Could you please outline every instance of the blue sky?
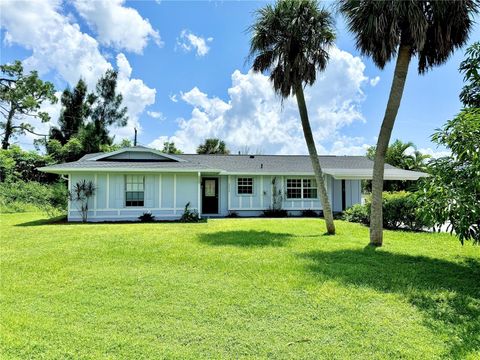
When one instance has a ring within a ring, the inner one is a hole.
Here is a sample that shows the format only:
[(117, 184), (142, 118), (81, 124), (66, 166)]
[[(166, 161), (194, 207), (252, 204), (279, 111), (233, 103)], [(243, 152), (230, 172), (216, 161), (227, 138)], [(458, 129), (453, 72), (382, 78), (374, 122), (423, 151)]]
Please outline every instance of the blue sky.
[[(40, 70), (42, 78), (53, 82), (59, 91), (72, 84), (82, 75), (91, 86), (102, 72), (110, 66), (119, 69), (122, 78), (120, 86), (130, 111), (130, 124), (124, 129), (111, 129), (118, 139), (133, 136), (133, 126), (140, 128), (139, 140), (141, 144), (158, 147), (167, 139), (175, 141), (184, 151), (191, 152), (204, 137), (215, 136), (223, 137), (234, 152), (245, 148), (266, 153), (306, 153), (295, 102), (291, 99), (282, 105), (272, 92), (266, 77), (250, 73), (246, 57), (249, 45), (248, 26), (252, 23), (253, 13), (263, 2), (240, 2), (128, 1), (116, 0), (105, 2), (46, 0), (40, 3), (2, 1), (1, 63), (24, 59), (27, 68)], [(325, 74), (320, 74), (316, 85), (306, 93), (319, 153), (363, 154), (366, 146), (374, 143), (384, 111), (392, 76), (393, 64), (380, 71), (369, 59), (359, 55), (341, 17), (337, 16), (337, 49), (332, 51), (330, 64)], [(448, 63), (422, 76), (416, 74), (416, 59), (412, 62), (402, 103), (392, 137), (413, 142), (426, 151), (440, 151), (428, 140), (433, 131), (458, 112), (461, 106), (458, 97), (463, 81), (457, 70), (464, 53), (463, 49), (454, 54)], [(27, 135), (16, 140), (27, 148), (33, 139)], [(470, 43), (480, 38), (480, 28), (476, 26), (470, 37)], [(48, 106), (54, 120), (58, 115), (58, 106)], [(46, 130), (46, 125), (38, 124), (37, 129)]]

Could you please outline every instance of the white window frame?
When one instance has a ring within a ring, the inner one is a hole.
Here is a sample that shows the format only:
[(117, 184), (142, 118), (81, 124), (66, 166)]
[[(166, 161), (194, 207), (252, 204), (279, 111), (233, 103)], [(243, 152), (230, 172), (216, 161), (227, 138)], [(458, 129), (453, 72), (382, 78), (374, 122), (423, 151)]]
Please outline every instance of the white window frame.
[[(236, 195), (239, 196), (247, 196), (249, 197), (254, 196), (255, 190), (255, 182), (254, 177), (250, 176), (240, 176), (236, 178)], [(251, 193), (239, 193), (239, 186), (251, 186)], [(244, 184), (240, 185), (239, 183), (240, 179), (251, 179), (251, 185), (246, 185)]]
[[(129, 209), (134, 208), (144, 208), (145, 206), (145, 175), (136, 174), (133, 174), (129, 175), (125, 175), (125, 187), (124, 192), (125, 196), (124, 207)], [(127, 193), (130, 192), (143, 192), (143, 205), (127, 205)], [(137, 190), (132, 190), (128, 191), (128, 178), (133, 176), (140, 177), (142, 177), (143, 182), (136, 182), (131, 184), (139, 185), (137, 184), (142, 184), (142, 189), (141, 191)]]
[[(287, 200), (291, 201), (300, 200), (317, 200), (319, 199), (318, 195), (318, 189), (316, 185), (316, 181), (314, 178), (296, 177), (289, 177), (285, 179), (285, 196)], [(301, 196), (297, 198), (297, 197), (293, 198), (288, 196), (288, 188), (293, 189), (300, 189)], [(317, 196), (315, 197), (304, 197), (304, 190), (307, 189), (315, 189), (317, 192)], [(292, 187), (288, 187), (288, 180), (300, 180), (300, 187)], [(304, 184), (304, 180), (309, 180), (314, 182), (316, 186), (305, 187)]]

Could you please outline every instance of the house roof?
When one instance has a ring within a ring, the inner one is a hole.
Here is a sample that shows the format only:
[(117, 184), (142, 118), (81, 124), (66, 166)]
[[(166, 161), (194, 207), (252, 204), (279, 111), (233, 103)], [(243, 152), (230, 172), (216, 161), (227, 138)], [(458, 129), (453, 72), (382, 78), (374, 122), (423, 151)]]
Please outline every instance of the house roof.
[[(74, 162), (53, 165), (38, 169), (45, 172), (65, 174), (76, 172), (193, 172), (226, 174), (277, 175), (313, 175), (313, 170), (309, 156), (305, 155), (205, 155), (193, 154), (169, 155), (144, 147), (136, 147), (123, 149), (114, 152), (89, 154)], [(339, 179), (371, 179), (373, 171), (373, 162), (364, 156), (338, 156), (328, 155), (319, 157), (323, 172)], [(385, 180), (414, 180), (427, 175), (421, 172), (402, 170), (386, 164), (385, 169)], [(149, 158), (141, 159), (142, 154), (148, 153)], [(135, 157), (127, 155), (137, 153)]]

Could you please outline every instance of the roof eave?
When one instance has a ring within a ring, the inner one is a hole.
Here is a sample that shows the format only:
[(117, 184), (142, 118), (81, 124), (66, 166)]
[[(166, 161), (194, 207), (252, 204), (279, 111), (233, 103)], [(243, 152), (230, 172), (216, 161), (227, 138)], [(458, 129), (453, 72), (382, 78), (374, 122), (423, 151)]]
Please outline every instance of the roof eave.
[(92, 173), (119, 173), (167, 173), (194, 173), (203, 172), (216, 173), (220, 173), (224, 170), (214, 169), (174, 169), (170, 168), (162, 169), (128, 168), (59, 168), (42, 167), (36, 169), (46, 173), (60, 174), (81, 173), (85, 172)]

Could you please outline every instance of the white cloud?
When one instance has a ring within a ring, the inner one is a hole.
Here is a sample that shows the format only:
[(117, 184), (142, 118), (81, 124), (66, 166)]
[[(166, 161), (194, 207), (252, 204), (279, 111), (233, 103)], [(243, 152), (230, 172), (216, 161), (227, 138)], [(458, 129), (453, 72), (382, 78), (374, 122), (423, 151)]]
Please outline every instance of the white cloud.
[(168, 136), (161, 136), (159, 137), (148, 145), (151, 148), (159, 150), (162, 150), (164, 146), (164, 142), (170, 141)]
[[(247, 146), (253, 149), (261, 149), (268, 154), (303, 154), (307, 153), (295, 98), (284, 99), (282, 106), (280, 99), (274, 92), (267, 76), (250, 71), (244, 74), (237, 70), (232, 75), (232, 84), (228, 91), (228, 101), (204, 93), (196, 87), (187, 92), (181, 93), (181, 99), (193, 107), (190, 119), (178, 119), (179, 129), (168, 139), (175, 142), (183, 151), (193, 152), (198, 144), (206, 137), (219, 137), (225, 140), (230, 148), (235, 151)], [(311, 122), (319, 153), (363, 153), (367, 145), (362, 143), (363, 139), (357, 138), (351, 139), (340, 135), (339, 130), (355, 122), (365, 122), (359, 108), (365, 97), (361, 87), (369, 80), (364, 74), (365, 66), (361, 59), (334, 47), (331, 51), (330, 63), (325, 72), (320, 74), (314, 86), (306, 88), (305, 93)]]
[(93, 86), (98, 78), (111, 66), (100, 52), (97, 41), (87, 34), (81, 32), (79, 26), (70, 22), (68, 18), (60, 13), (61, 0), (29, 1), (10, 1), (6, 0), (1, 2), (0, 21), (1, 25), (6, 31), (5, 39), (10, 43), (16, 43), (32, 51), (32, 55), (23, 62), (27, 70), (36, 69), (42, 74), (54, 70), (70, 84), (76, 83), (81, 76), (85, 79), (89, 87)]
[(161, 120), (165, 120), (165, 117), (162, 112), (151, 111), (147, 111), (147, 115), (153, 118)]
[(364, 137), (353, 137), (341, 136), (336, 139), (333, 143), (332, 147), (330, 149), (329, 153), (337, 155), (365, 155), (368, 148), (372, 145), (365, 143)]
[(169, 99), (173, 102), (177, 103), (178, 102), (177, 95), (175, 94), (173, 94), (169, 96)]
[(85, 19), (88, 25), (98, 34), (97, 38), (100, 43), (104, 45), (113, 47), (119, 50), (125, 50), (137, 53), (142, 53), (143, 49), (147, 46), (149, 40), (153, 40), (159, 46), (163, 45), (158, 31), (154, 30), (149, 21), (145, 19), (133, 8), (123, 6), (126, 0), (98, 0), (94, 1), (88, 0), (74, 0), (73, 3), (80, 16)]
[(183, 51), (189, 52), (195, 50), (197, 56), (205, 56), (209, 52), (210, 48), (207, 44), (213, 41), (213, 36), (206, 39), (200, 36), (194, 34), (188, 30), (185, 29), (181, 31), (179, 38), (177, 38), (177, 44)]
[[(26, 70), (37, 69), (41, 74), (50, 71), (73, 87), (81, 77), (86, 81), (89, 89), (93, 90), (97, 81), (112, 65), (100, 52), (98, 42), (88, 34), (82, 33), (78, 24), (72, 23), (72, 17), (63, 15), (60, 8), (61, 0), (25, 1), (11, 1), (5, 0), (0, 3), (0, 23), (5, 32), (5, 38), (10, 43), (16, 43), (30, 50), (33, 54), (24, 61)], [(154, 103), (156, 90), (148, 87), (141, 79), (131, 78), (132, 69), (125, 55), (121, 53), (116, 56), (116, 62), (118, 69), (118, 89), (123, 95), (125, 104), (128, 108), (129, 122), (127, 128), (111, 129), (117, 139), (133, 136), (133, 127), (141, 128), (138, 122), (138, 118), (145, 108)]]
[(441, 150), (429, 148), (421, 148), (417, 150), (424, 154), (430, 155), (433, 159), (435, 159), (452, 155), (451, 154), (451, 151), (447, 150)]
[(143, 81), (139, 79), (131, 79), (131, 75), (132, 69), (124, 54), (121, 53), (117, 55), (118, 79), (117, 84), (118, 90), (123, 96), (123, 103), (128, 109), (129, 122), (126, 127), (118, 128), (115, 129), (116, 138), (119, 140), (125, 137), (132, 137), (135, 127), (141, 134), (141, 126), (138, 121), (140, 115), (145, 109), (147, 107), (155, 103), (156, 90), (145, 85)]
[(370, 80), (370, 84), (373, 88), (374, 87), (378, 84), (380, 80), (380, 76), (376, 76), (375, 78), (371, 78)]

